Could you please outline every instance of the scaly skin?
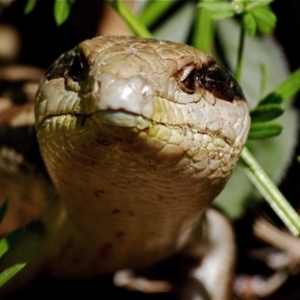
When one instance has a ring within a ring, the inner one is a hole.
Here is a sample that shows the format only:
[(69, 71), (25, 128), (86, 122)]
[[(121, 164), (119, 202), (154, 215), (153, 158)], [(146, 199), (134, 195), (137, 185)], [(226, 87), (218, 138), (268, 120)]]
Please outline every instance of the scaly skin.
[[(219, 230), (202, 229), (203, 214), (225, 185), (238, 159), (247, 137), (249, 126), (248, 106), (240, 89), (229, 73), (219, 66), (208, 56), (189, 46), (168, 42), (128, 37), (99, 37), (81, 43), (78, 47), (60, 57), (47, 72), (38, 92), (36, 106), (36, 129), (41, 152), (51, 178), (59, 195), (43, 217), (46, 232), (42, 246), (42, 256), (49, 262), (48, 267), (54, 276), (61, 278), (80, 278), (117, 271), (126, 268), (138, 269), (150, 266), (176, 253), (185, 252), (194, 253), (204, 240), (217, 244), (214, 240)], [(233, 246), (229, 246), (229, 253), (217, 259), (225, 270), (206, 276), (214, 279), (206, 280), (199, 272), (193, 276), (203, 281), (212, 299), (226, 299), (229, 290), (219, 292), (211, 291), (217, 273), (220, 278), (228, 276), (232, 268)], [(208, 223), (219, 214), (211, 211)], [(228, 238), (231, 244), (233, 239), (229, 228)], [(227, 287), (230, 280), (223, 278)]]

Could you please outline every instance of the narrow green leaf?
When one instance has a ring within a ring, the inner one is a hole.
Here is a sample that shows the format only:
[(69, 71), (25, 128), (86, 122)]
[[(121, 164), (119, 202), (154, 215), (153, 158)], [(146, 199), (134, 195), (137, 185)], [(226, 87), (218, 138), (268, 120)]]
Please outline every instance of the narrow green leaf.
[(255, 7), (267, 6), (272, 2), (275, 0), (257, 0), (255, 1), (249, 1), (249, 2), (246, 6), (246, 10), (248, 11), (254, 8)]
[(248, 139), (264, 139), (273, 137), (277, 136), (281, 133), (282, 129), (282, 125), (277, 123), (267, 123), (263, 122), (261, 123), (257, 122), (251, 124), (250, 133), (249, 131)]
[(142, 24), (140, 20), (135, 16), (124, 2), (120, 0), (108, 0), (108, 2), (119, 14), (125, 21), (133, 32), (138, 36), (147, 38), (151, 38), (153, 36), (152, 35), (148, 30), (144, 24)]
[(74, 0), (55, 0), (54, 7), (54, 14), (55, 20), (57, 25), (60, 25), (66, 21), (70, 14), (71, 8), (73, 4)]
[(297, 93), (300, 91), (300, 69), (299, 69), (294, 72), (281, 84), (271, 93), (266, 96), (265, 98), (261, 99), (260, 104), (275, 103), (281, 103), (282, 101), (286, 101), (290, 99)]
[(212, 13), (223, 11), (230, 11), (234, 12), (234, 10), (232, 5), (230, 2), (208, 1), (204, 1), (199, 4), (199, 6), (204, 8), (211, 12)]
[(243, 20), (245, 28), (249, 36), (252, 37), (255, 35), (256, 31), (256, 22), (254, 17), (251, 12), (247, 12), (243, 14)]
[(300, 219), (299, 215), (293, 208), (287, 200), (278, 189), (272, 181), (247, 148), (245, 146), (242, 152), (241, 157), (243, 161), (246, 165), (245, 171), (250, 179), (257, 189), (266, 200), (275, 212), (280, 218), (291, 232), (296, 236), (300, 237)]
[(27, 0), (27, 3), (24, 9), (24, 13), (27, 14), (31, 13), (36, 6), (37, 2), (37, 0)]
[(212, 13), (212, 18), (215, 20), (221, 20), (233, 17), (235, 13), (231, 11), (219, 11), (221, 12), (216, 12)]
[(227, 2), (201, 2), (199, 6), (206, 9), (210, 12), (213, 19), (219, 20), (232, 17), (235, 13), (235, 11), (231, 3)]
[(199, 6), (198, 5), (197, 9), (194, 28), (192, 36), (192, 45), (203, 52), (210, 53), (212, 49), (212, 47), (214, 36), (214, 25), (211, 16), (210, 12), (206, 9)]
[(9, 246), (12, 246), (21, 236), (24, 232), (25, 231), (25, 227), (20, 227), (18, 228), (4, 238), (8, 241)]
[(20, 237), (23, 233), (25, 229), (24, 227), (21, 227), (15, 230), (7, 236), (1, 239), (0, 242), (0, 259), (9, 249)]
[(6, 239), (4, 238), (3, 237), (0, 241), (0, 259), (9, 249), (9, 245)]
[(272, 32), (275, 27), (276, 21), (277, 19), (275, 14), (267, 7), (263, 6), (264, 7), (257, 7), (253, 9), (251, 9), (251, 12), (256, 20), (257, 28), (262, 34), (268, 34)]
[(237, 81), (240, 82), (241, 80), (242, 75), (243, 57), (244, 59), (243, 53), (245, 41), (245, 37), (246, 31), (244, 27), (244, 24), (243, 21), (240, 27), (240, 34), (238, 47), (237, 60), (235, 69), (234, 74)]
[(283, 102), (283, 97), (279, 94), (275, 93), (277, 92), (273, 92), (269, 94), (262, 99), (259, 103), (259, 105), (261, 104), (265, 105), (266, 104), (279, 104)]
[(0, 208), (0, 223), (1, 223), (4, 217), (7, 210), (8, 204), (7, 200)]
[(260, 105), (253, 110), (250, 114), (251, 116), (251, 121), (252, 123), (257, 122), (263, 122), (270, 121), (278, 117), (283, 114), (284, 110), (280, 105), (276, 104), (267, 104), (265, 105)]
[(0, 274), (0, 287), (1, 287), (14, 276), (22, 269), (23, 269), (26, 264), (27, 263), (21, 263), (16, 265), (12, 267), (11, 267)]
[(260, 65), (261, 76), (260, 87), (260, 94), (259, 99), (261, 99), (265, 93), (266, 87), (267, 87), (268, 79), (268, 72), (265, 64), (261, 64), (263, 65)]
[(139, 19), (146, 27), (150, 27), (151, 26), (166, 12), (179, 0), (174, 0), (172, 1), (148, 1), (146, 5), (139, 15)]

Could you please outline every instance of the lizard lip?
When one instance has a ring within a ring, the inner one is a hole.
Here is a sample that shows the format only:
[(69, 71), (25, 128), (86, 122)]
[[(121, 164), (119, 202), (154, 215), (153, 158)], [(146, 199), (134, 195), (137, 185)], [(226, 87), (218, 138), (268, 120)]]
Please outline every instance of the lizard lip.
[(102, 111), (99, 111), (95, 113), (94, 113), (90, 116), (94, 119), (96, 123), (100, 122), (102, 124), (110, 125), (114, 126), (123, 127), (135, 127), (140, 129), (144, 129), (149, 127), (151, 120), (146, 117), (139, 114), (134, 113), (126, 111), (118, 110), (106, 110)]

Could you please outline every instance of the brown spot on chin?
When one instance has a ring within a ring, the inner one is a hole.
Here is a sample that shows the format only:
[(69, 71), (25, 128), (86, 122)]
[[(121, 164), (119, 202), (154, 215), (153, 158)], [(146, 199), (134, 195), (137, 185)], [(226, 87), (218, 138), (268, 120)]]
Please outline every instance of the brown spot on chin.
[(164, 197), (161, 195), (157, 195), (158, 202), (159, 200), (160, 202), (163, 201)]
[(115, 232), (116, 237), (118, 238), (122, 238), (124, 236), (124, 232), (120, 231), (116, 231), (118, 232)]
[(106, 193), (102, 190), (95, 190), (94, 193), (94, 197), (95, 195), (98, 199), (100, 196), (100, 195)]
[(113, 209), (112, 214), (115, 215), (113, 214), (118, 214), (122, 211), (118, 209)]
[(99, 258), (105, 258), (109, 255), (112, 248), (112, 244), (111, 243), (107, 243), (103, 245), (99, 250)]
[(134, 215), (136, 214), (132, 211), (128, 211), (128, 215), (132, 217), (136, 216)]

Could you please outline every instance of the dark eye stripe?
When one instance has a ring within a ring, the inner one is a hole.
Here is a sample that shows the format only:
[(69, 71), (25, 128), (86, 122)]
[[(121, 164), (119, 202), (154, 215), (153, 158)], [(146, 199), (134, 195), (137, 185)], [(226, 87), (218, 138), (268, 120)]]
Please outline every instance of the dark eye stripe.
[(57, 78), (64, 78), (71, 77), (74, 81), (78, 81), (84, 79), (88, 72), (88, 64), (84, 56), (81, 52), (76, 49), (74, 49), (59, 57), (49, 68), (46, 72), (46, 78), (49, 80)]
[(187, 77), (180, 85), (185, 87), (187, 93), (196, 93), (200, 89), (204, 89), (209, 91), (216, 97), (223, 100), (231, 102), (234, 100), (244, 100), (245, 98), (241, 89), (239, 85), (230, 72), (223, 67), (219, 65), (213, 61), (210, 61), (207, 65), (203, 65), (200, 69), (193, 69)]

